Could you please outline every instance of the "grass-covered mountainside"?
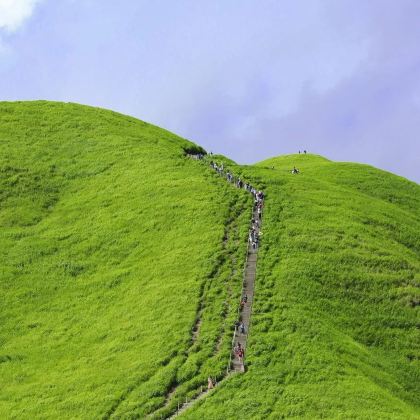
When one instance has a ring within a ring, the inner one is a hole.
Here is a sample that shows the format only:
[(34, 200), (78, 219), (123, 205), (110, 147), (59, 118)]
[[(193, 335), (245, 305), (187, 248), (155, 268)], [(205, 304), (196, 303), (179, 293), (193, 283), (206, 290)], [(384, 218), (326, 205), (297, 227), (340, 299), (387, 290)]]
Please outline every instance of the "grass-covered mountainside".
[[(399, 177), (364, 165), (345, 163), (335, 163), (315, 155), (293, 155), (267, 160), (253, 167), (237, 168), (250, 178), (262, 183), (267, 194), (263, 228), (264, 238), (259, 254), (254, 308), (247, 357), (249, 369), (245, 375), (234, 377), (215, 390), (211, 398), (201, 401), (183, 416), (188, 419), (207, 418), (266, 418), (420, 419), (420, 320), (419, 316), (420, 256), (420, 186)], [(298, 175), (291, 175), (290, 170), (295, 164), (302, 172)]]
[(163, 414), (177, 403), (175, 399), (206, 383), (208, 375), (217, 376), (225, 371), (230, 350), (231, 332), (240, 292), (240, 276), (245, 254), (247, 224), (250, 213), (248, 195), (229, 186), (222, 180), (184, 156), (186, 150), (199, 150), (195, 145), (163, 130), (134, 119), (111, 112), (78, 105), (43, 102), (0, 103), (0, 274), (0, 418), (98, 418), (112, 416), (140, 416), (161, 409)]
[[(181, 400), (193, 396), (210, 375), (222, 378), (229, 358), (231, 335), (239, 298), (251, 204), (248, 194), (231, 186), (209, 169), (208, 164), (185, 157), (186, 151), (200, 151), (199, 147), (166, 131), (126, 116), (80, 105), (45, 102), (0, 103), (0, 418), (122, 418), (167, 417)], [(420, 419), (420, 321), (419, 316), (420, 186), (399, 177), (364, 165), (335, 163), (315, 155), (291, 155), (268, 160), (253, 166), (239, 166), (225, 159), (225, 165), (266, 192), (262, 243), (258, 256), (256, 290), (246, 357), (247, 373), (229, 375), (210, 394), (180, 414), (187, 419), (238, 419), (321, 418)], [(298, 176), (289, 173), (294, 164), (302, 171)]]

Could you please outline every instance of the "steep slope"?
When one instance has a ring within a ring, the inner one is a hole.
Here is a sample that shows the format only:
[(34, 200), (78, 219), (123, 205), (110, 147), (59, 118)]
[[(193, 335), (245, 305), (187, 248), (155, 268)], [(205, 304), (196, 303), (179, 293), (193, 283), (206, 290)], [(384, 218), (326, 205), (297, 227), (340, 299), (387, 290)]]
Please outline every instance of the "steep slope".
[[(185, 151), (200, 151), (197, 146), (159, 128), (116, 113), (78, 105), (46, 102), (0, 103), (0, 297), (0, 418), (121, 418), (168, 417), (179, 403), (197, 394), (209, 375), (221, 379), (231, 350), (231, 335), (239, 298), (251, 202), (247, 193), (233, 188), (204, 164), (185, 157)], [(293, 155), (271, 159), (254, 166), (241, 167), (222, 157), (213, 157), (266, 192), (262, 246), (258, 257), (256, 286), (246, 358), (248, 372), (226, 378), (214, 391), (182, 413), (184, 418), (353, 418), (412, 419), (420, 417), (419, 314), (420, 186), (366, 165), (332, 162), (316, 155)], [(294, 164), (302, 171), (298, 176), (289, 173)]]
[(0, 226), (1, 307), (0, 315), (0, 418), (97, 418), (115, 416), (144, 416), (159, 409), (170, 412), (176, 403), (170, 396), (181, 398), (207, 382), (207, 375), (220, 376), (225, 369), (230, 349), (231, 329), (240, 293), (240, 274), (245, 253), (249, 198), (245, 192), (233, 190), (215, 175), (185, 156), (185, 150), (200, 150), (197, 146), (161, 129), (113, 112), (73, 104), (31, 102), (27, 103), (0, 103)]
[[(181, 416), (188, 419), (207, 418), (217, 419), (234, 418), (276, 419), (283, 418), (346, 418), (414, 419), (420, 417), (419, 307), (420, 205), (420, 187), (404, 179), (365, 165), (331, 162), (319, 156), (307, 155), (292, 155), (268, 160), (253, 167), (233, 168), (266, 192), (263, 239), (259, 255), (253, 316), (247, 354), (248, 373), (232, 378)], [(290, 173), (294, 165), (302, 171), (298, 176)]]

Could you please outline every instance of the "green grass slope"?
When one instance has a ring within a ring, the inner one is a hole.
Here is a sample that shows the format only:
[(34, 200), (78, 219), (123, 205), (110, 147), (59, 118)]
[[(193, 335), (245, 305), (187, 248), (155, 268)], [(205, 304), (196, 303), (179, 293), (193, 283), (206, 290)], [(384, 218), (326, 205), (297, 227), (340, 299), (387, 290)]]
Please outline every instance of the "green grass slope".
[[(45, 102), (0, 103), (0, 418), (165, 418), (173, 412), (178, 402), (194, 396), (210, 375), (222, 378), (229, 355), (232, 328), (239, 298), (251, 202), (249, 195), (230, 186), (203, 163), (184, 157), (187, 150), (200, 150), (197, 146), (166, 131), (126, 116), (80, 105)], [(420, 187), (400, 177), (363, 165), (332, 162), (315, 155), (290, 155), (243, 168), (226, 159), (224, 164), (266, 192), (262, 245), (258, 257), (256, 293), (246, 358), (249, 371), (225, 379), (211, 394), (181, 414), (185, 418), (227, 419), (244, 418), (337, 418), (414, 419), (420, 417), (419, 307)], [(289, 173), (294, 164), (302, 171), (298, 176)]]
[(113, 112), (78, 105), (46, 102), (4, 103), (0, 104), (0, 297), (0, 418), (80, 418), (141, 417), (154, 412), (164, 415), (172, 410), (177, 399), (192, 394), (200, 384), (205, 384), (208, 375), (218, 376), (224, 371), (230, 349), (231, 329), (240, 293), (240, 275), (246, 243), (246, 227), (249, 216), (249, 196), (232, 188), (198, 163), (184, 156), (185, 150), (198, 149), (195, 145), (161, 129)]
[[(365, 165), (332, 162), (315, 155), (291, 155), (268, 160), (252, 167), (235, 168), (266, 191), (262, 246), (259, 253), (255, 298), (247, 355), (249, 369), (246, 374), (233, 377), (217, 388), (211, 396), (183, 413), (183, 418), (230, 419), (241, 418), (264, 419), (294, 418), (387, 419), (420, 419), (420, 320), (419, 316), (420, 256), (420, 186), (404, 179)], [(295, 164), (302, 172), (294, 176), (289, 172)]]

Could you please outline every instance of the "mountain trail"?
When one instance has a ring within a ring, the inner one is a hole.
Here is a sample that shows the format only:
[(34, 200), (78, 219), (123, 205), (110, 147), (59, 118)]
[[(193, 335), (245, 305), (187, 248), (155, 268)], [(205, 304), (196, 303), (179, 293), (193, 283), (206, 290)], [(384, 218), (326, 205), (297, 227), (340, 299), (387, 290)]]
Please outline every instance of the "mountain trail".
[[(242, 294), (240, 305), (238, 311), (238, 324), (235, 328), (232, 340), (232, 348), (226, 374), (222, 380), (214, 384), (211, 389), (201, 387), (200, 391), (195, 397), (188, 401), (187, 399), (182, 405), (178, 404), (177, 410), (169, 419), (175, 418), (196, 403), (212, 393), (217, 386), (231, 375), (237, 373), (245, 373), (245, 358), (247, 346), (248, 336), (251, 320), (257, 266), (258, 246), (258, 239), (261, 235), (262, 211), (263, 197), (258, 199), (258, 195), (252, 187), (248, 184), (244, 184), (238, 179), (224, 173), (223, 168), (211, 165), (215, 170), (228, 181), (240, 188), (244, 188), (255, 196), (255, 200), (252, 210), (252, 215), (251, 226), (257, 239), (256, 242), (251, 243), (251, 240), (248, 241), (247, 253), (243, 277)], [(261, 210), (258, 209), (258, 203), (261, 203)]]

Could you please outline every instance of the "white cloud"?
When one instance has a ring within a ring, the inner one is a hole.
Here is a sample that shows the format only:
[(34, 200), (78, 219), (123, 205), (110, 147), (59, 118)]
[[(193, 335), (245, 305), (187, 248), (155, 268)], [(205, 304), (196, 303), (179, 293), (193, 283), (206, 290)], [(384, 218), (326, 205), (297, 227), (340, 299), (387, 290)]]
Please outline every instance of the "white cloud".
[(0, 0), (0, 28), (9, 32), (13, 32), (20, 28), (25, 21), (31, 16), (36, 5), (41, 0)]

